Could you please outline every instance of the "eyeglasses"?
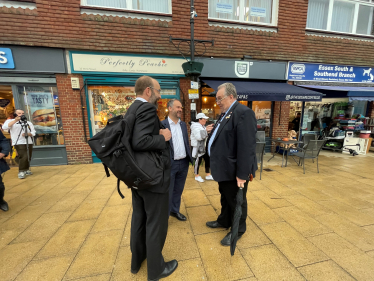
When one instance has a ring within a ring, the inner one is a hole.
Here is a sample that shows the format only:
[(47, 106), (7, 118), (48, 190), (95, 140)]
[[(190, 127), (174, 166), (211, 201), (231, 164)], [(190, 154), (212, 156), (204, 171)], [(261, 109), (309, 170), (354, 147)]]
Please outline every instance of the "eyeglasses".
[(226, 97), (225, 97), (221, 99), (216, 99), (216, 102), (217, 104), (222, 102), (222, 101), (228, 97), (227, 95)]
[(161, 92), (161, 89), (157, 89), (153, 87), (148, 87), (150, 88), (157, 91), (160, 95)]

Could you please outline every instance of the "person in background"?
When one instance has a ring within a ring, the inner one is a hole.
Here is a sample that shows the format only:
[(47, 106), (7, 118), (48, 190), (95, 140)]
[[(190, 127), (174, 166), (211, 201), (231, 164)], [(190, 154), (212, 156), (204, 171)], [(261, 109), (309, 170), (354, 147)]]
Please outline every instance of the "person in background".
[[(24, 179), (28, 175), (32, 175), (32, 172), (30, 170), (30, 166), (29, 159), (31, 160), (33, 147), (33, 137), (35, 136), (36, 132), (33, 125), (30, 121), (27, 121), (27, 131), (28, 129), (27, 143), (25, 133), (23, 126), (20, 121), (22, 116), (24, 115), (24, 111), (18, 108), (15, 112), (15, 119), (7, 119), (3, 126), (3, 130), (9, 130), (11, 135), (12, 143), (16, 150), (19, 157), (19, 168), (18, 179)], [(27, 154), (27, 153), (27, 149), (29, 152), (29, 158)]]
[(293, 126), (293, 130), (297, 131), (295, 132), (297, 133), (299, 132), (300, 126), (301, 113), (299, 111), (296, 116), (292, 122)]
[(7, 203), (4, 199), (5, 188), (2, 175), (4, 173), (10, 169), (4, 158), (8, 155), (10, 151), (10, 147), (9, 142), (0, 130), (0, 181), (0, 209), (5, 212), (9, 210), (8, 204)]
[(180, 101), (176, 99), (172, 99), (168, 101), (167, 106), (169, 114), (168, 118), (162, 122), (165, 128), (170, 129), (172, 137), (170, 141), (171, 170), (169, 192), (169, 214), (181, 221), (185, 221), (187, 220), (186, 216), (180, 213), (181, 198), (184, 188), (188, 172), (189, 164), (193, 161), (188, 140), (188, 135), (186, 123), (181, 120), (182, 110), (182, 105)]
[(195, 160), (194, 171), (195, 176), (195, 180), (199, 182), (204, 182), (203, 178), (199, 174), (199, 168), (202, 159), (204, 159), (205, 165), (206, 176), (206, 180), (214, 180), (210, 172), (210, 159), (209, 155), (205, 151), (206, 144), (206, 140), (214, 125), (212, 124), (206, 127), (205, 126), (209, 118), (203, 113), (199, 113), (196, 117), (196, 121), (191, 123), (191, 137), (190, 135), (192, 150), (192, 156)]

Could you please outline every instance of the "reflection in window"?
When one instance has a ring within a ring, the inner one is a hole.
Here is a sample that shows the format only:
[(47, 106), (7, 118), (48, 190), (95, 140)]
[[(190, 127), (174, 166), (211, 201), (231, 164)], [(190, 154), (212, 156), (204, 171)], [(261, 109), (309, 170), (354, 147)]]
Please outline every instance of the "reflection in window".
[(94, 135), (103, 129), (106, 125), (108, 120), (119, 115), (126, 113), (129, 108), (136, 98), (134, 87), (127, 87), (105, 86), (89, 86), (88, 89), (90, 102), (92, 130)]
[(265, 135), (266, 137), (270, 137), (271, 117), (271, 101), (253, 101), (252, 104), (252, 108), (255, 113), (257, 121), (257, 130), (260, 131), (265, 131)]
[(28, 120), (32, 122), (35, 128), (36, 132), (34, 139), (34, 145), (38, 146), (45, 145), (64, 145), (64, 138), (58, 96), (57, 87), (27, 86), (17, 86), (21, 108), (23, 109)]
[(170, 6), (171, 8), (171, 3), (168, 2), (171, 0), (140, 0), (142, 1), (136, 0), (82, 0), (82, 6), (90, 6), (108, 8), (122, 9), (133, 10), (137, 10), (151, 12), (167, 13), (171, 13)]

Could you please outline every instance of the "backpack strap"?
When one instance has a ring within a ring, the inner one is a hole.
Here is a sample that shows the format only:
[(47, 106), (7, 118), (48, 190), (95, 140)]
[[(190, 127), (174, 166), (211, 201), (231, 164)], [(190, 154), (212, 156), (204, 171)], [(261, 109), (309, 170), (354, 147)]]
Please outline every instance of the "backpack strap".
[(108, 167), (103, 163), (104, 169), (106, 173), (106, 176), (109, 177), (110, 177), (110, 175)]
[(122, 199), (126, 198), (125, 197), (121, 192), (120, 187), (120, 179), (117, 179), (117, 190)]

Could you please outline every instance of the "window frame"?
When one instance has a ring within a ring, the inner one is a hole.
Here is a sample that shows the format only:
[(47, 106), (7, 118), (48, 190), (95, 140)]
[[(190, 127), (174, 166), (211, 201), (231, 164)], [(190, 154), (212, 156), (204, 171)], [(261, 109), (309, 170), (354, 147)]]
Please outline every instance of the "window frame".
[[(248, 21), (244, 21), (244, 1), (246, 0), (239, 0), (240, 2), (240, 7), (242, 7), (239, 12), (239, 20), (225, 19), (218, 18), (212, 17), (209, 16), (209, 7), (208, 10), (208, 21), (232, 23), (239, 24), (260, 26), (264, 26), (277, 27), (278, 23), (279, 4), (279, 0), (272, 0), (272, 8), (271, 23), (254, 22)], [(207, 0), (210, 1), (212, 0)]]
[(142, 10), (132, 9), (132, 0), (126, 0), (126, 6), (130, 8), (122, 9), (124, 8), (108, 7), (103, 6), (89, 5), (86, 0), (81, 0), (81, 8), (90, 9), (102, 10), (115, 11), (130, 12), (142, 14), (162, 15), (172, 16), (172, 0), (167, 0), (168, 2), (168, 13), (164, 13), (152, 11)]
[[(312, 28), (306, 26), (306, 30), (312, 31), (316, 31), (320, 32), (337, 34), (348, 35), (360, 37), (367, 37), (374, 38), (374, 35), (368, 34), (360, 34), (356, 33), (357, 31), (357, 25), (358, 21), (359, 9), (360, 5), (363, 5), (374, 8), (374, 0), (365, 1), (355, 0), (329, 0), (329, 7), (327, 19), (326, 29), (322, 29)], [(332, 19), (333, 13), (334, 3), (335, 1), (339, 1), (344, 2), (351, 3), (355, 5), (354, 12), (353, 24), (352, 28), (352, 32), (344, 32), (331, 30)], [(308, 7), (308, 14), (309, 12), (309, 5)], [(373, 17), (374, 17), (372, 13), (371, 15)]]

